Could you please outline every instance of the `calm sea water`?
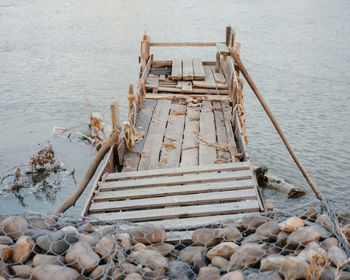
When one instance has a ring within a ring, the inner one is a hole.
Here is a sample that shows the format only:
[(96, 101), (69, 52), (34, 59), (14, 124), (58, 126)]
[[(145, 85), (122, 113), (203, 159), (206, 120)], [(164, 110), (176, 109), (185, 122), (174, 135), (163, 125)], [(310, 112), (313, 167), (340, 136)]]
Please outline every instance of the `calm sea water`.
[[(52, 135), (53, 126), (72, 128), (87, 134), (88, 111), (84, 96), (88, 98), (94, 110), (108, 114), (110, 103), (116, 100), (120, 102), (122, 119), (126, 118), (128, 84), (137, 82), (139, 67), (137, 61), (142, 34), (147, 31), (153, 41), (225, 41), (225, 26), (230, 25), (235, 28), (242, 46), (241, 57), (311, 177), (324, 195), (328, 198), (342, 202), (348, 201), (350, 193), (350, 97), (350, 0), (305, 0), (175, 1), (61, 0), (0, 0), (0, 175), (17, 164), (26, 163), (30, 156), (49, 143), (53, 145), (57, 158), (64, 163), (67, 173), (75, 169), (75, 181), (80, 182), (95, 153), (93, 148), (79, 141), (72, 141)], [(273, 197), (278, 207), (283, 209), (315, 199), (258, 102), (246, 83), (245, 96), (250, 155), (255, 164), (268, 166), (271, 170), (309, 192), (304, 198), (292, 201), (270, 191), (263, 191), (265, 198)], [(63, 174), (57, 178), (57, 184), (43, 192), (35, 193), (30, 188), (21, 191), (23, 207), (15, 193), (0, 196), (0, 213), (46, 212), (51, 213), (74, 191), (76, 184), (71, 176)], [(153, 51), (156, 59), (169, 58), (172, 51), (178, 56), (191, 55), (215, 58), (215, 49), (196, 49), (190, 53), (180, 49), (164, 51), (158, 48)], [(80, 215), (88, 190), (68, 214)]]

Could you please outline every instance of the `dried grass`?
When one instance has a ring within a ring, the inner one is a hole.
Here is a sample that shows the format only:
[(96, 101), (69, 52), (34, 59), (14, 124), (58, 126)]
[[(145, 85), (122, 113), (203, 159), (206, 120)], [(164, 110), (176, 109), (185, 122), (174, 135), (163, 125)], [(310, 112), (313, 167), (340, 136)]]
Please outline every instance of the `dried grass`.
[(172, 150), (176, 149), (176, 145), (172, 143), (164, 143), (163, 145), (165, 148), (167, 152), (168, 150), (168, 152)]
[(240, 158), (242, 157), (242, 153), (238, 153), (235, 147), (234, 146), (227, 143), (217, 144), (219, 143), (212, 143), (208, 142), (205, 140), (199, 135), (198, 136), (198, 140), (204, 144), (210, 147), (213, 147), (220, 151), (229, 152), (236, 157)]
[(192, 117), (191, 116), (190, 121), (198, 121), (201, 119), (198, 117)]
[(172, 115), (178, 116), (179, 115), (186, 115), (186, 111), (184, 110), (179, 110), (179, 111), (174, 109), (173, 111), (172, 109)]

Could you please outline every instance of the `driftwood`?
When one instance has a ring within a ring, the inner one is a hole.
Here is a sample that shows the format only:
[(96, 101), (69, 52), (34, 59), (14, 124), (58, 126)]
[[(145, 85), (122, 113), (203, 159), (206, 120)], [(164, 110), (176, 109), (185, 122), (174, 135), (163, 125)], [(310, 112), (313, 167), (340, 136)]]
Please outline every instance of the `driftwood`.
[(276, 175), (272, 173), (265, 167), (261, 167), (253, 166), (257, 179), (259, 186), (275, 190), (275, 191), (279, 192), (288, 196), (288, 198), (296, 198), (304, 195), (306, 191), (303, 191), (284, 179), (279, 177)]

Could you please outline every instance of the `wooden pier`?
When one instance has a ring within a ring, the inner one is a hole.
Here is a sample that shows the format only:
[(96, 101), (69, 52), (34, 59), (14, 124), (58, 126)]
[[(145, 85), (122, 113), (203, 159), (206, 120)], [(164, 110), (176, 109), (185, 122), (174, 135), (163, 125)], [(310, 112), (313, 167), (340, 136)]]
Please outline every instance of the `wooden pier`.
[[(226, 42), (192, 43), (159, 43), (150, 41), (150, 37), (145, 35), (141, 45), (141, 70), (136, 92), (130, 86), (128, 120), (123, 124), (124, 130), (123, 135), (110, 151), (105, 165), (98, 177), (82, 215), (96, 222), (126, 221), (144, 225), (161, 226), (167, 229), (192, 229), (204, 224), (217, 225), (222, 221), (237, 219), (246, 213), (261, 212), (265, 210), (246, 147), (245, 118), (243, 99), (243, 84), (228, 48), (234, 48), (239, 53), (240, 45), (235, 43), (235, 33), (229, 26), (226, 31)], [(151, 47), (188, 47), (197, 46), (216, 48), (215, 61), (204, 61), (199, 58), (188, 58), (158, 61), (151, 54)]]

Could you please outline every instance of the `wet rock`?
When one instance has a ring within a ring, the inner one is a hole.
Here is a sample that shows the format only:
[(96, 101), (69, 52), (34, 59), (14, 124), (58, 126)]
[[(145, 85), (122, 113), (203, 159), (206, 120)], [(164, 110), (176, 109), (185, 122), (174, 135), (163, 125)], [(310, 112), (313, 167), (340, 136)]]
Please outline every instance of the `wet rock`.
[(257, 215), (259, 216), (256, 216), (244, 218), (241, 224), (242, 227), (249, 232), (255, 232), (255, 231), (259, 226), (272, 220), (270, 217), (263, 216)]
[(171, 244), (165, 243), (163, 244), (155, 244), (150, 246), (149, 249), (155, 250), (162, 254), (163, 256), (167, 256), (169, 254), (174, 250), (175, 246)]
[(131, 248), (131, 242), (130, 235), (128, 233), (120, 232), (119, 234), (118, 232), (117, 238), (118, 242), (122, 248), (126, 251), (129, 251)]
[(94, 248), (99, 240), (100, 239), (93, 237), (95, 236), (79, 233), (78, 237), (78, 241), (82, 241), (87, 243), (93, 248)]
[(219, 240), (216, 237), (216, 231), (215, 229), (211, 229), (199, 228), (194, 231), (192, 235), (192, 242), (196, 245), (209, 247), (218, 244)]
[(166, 241), (166, 234), (165, 230), (160, 228), (143, 227), (139, 227), (129, 231), (131, 241), (133, 244), (140, 243), (147, 244), (158, 243), (162, 243)]
[(112, 273), (112, 280), (120, 280), (124, 279), (124, 277), (123, 273), (120, 268), (117, 267), (117, 269), (116, 267)]
[(65, 238), (65, 233), (61, 231), (56, 231), (54, 232), (50, 232), (44, 235), (37, 237), (36, 242), (39, 247), (46, 252), (61, 255), (69, 248), (70, 244)]
[(277, 235), (276, 241), (276, 245), (282, 247), (284, 247), (286, 245), (289, 234), (289, 233), (282, 231)]
[(125, 278), (125, 280), (143, 280), (142, 276), (140, 274), (136, 273), (130, 273), (132, 274), (128, 274)]
[(336, 238), (332, 237), (328, 238), (321, 242), (321, 245), (328, 250), (330, 247), (334, 246), (338, 246), (339, 244), (338, 240)]
[(332, 270), (328, 269), (327, 269), (325, 270), (321, 273), (321, 274), (319, 279), (322, 280), (335, 280), (335, 276)]
[(244, 280), (244, 278), (243, 274), (239, 271), (233, 271), (228, 273), (227, 273), (223, 275), (220, 279), (221, 280)]
[(219, 256), (227, 259), (231, 259), (230, 258), (237, 248), (239, 248), (239, 246), (232, 242), (223, 242), (210, 249), (207, 253), (207, 255), (208, 259), (212, 260), (215, 256)]
[(228, 260), (224, 258), (219, 256), (215, 256), (211, 261), (211, 265), (216, 267), (222, 270), (223, 271), (227, 271), (228, 266), (229, 262)]
[(276, 255), (274, 256), (269, 256), (261, 261), (260, 270), (261, 272), (268, 271), (274, 271), (279, 272), (289, 279), (307, 278), (309, 271), (310, 267), (305, 258), (297, 256), (298, 257), (292, 256), (282, 256)]
[(256, 228), (255, 234), (262, 239), (264, 239), (272, 241), (276, 240), (277, 236), (280, 231), (278, 224), (276, 221), (272, 220), (265, 223)]
[(126, 273), (126, 274), (130, 274), (138, 271), (137, 266), (130, 263), (123, 263), (121, 266), (122, 271)]
[(116, 245), (112, 237), (113, 236), (105, 236), (98, 241), (95, 248), (95, 252), (98, 253), (105, 262), (109, 262), (108, 261), (112, 256)]
[(45, 264), (34, 268), (32, 278), (34, 280), (48, 280), (46, 279), (55, 280), (75, 280), (80, 278), (80, 273), (74, 269), (66, 266), (63, 266), (51, 264)]
[(318, 224), (325, 228), (327, 231), (332, 232), (333, 232), (333, 224), (330, 218), (327, 214), (321, 214), (323, 215), (319, 215), (316, 220), (316, 224)]
[(256, 266), (265, 255), (265, 251), (267, 247), (265, 244), (259, 244), (250, 243), (240, 246), (235, 252), (232, 256), (231, 256), (229, 264), (229, 270), (233, 270), (242, 269), (246, 267), (252, 267)]
[(179, 261), (181, 261), (187, 263), (197, 272), (200, 268), (205, 266), (207, 265), (206, 256), (206, 250), (204, 247), (200, 246), (192, 246), (184, 249), (180, 251), (179, 256)]
[(327, 253), (318, 243), (314, 242), (309, 242), (305, 247), (299, 254), (300, 257), (305, 257), (309, 262), (310, 263), (317, 265), (321, 265), (321, 266), (325, 264), (327, 260)]
[(12, 245), (13, 243), (12, 239), (10, 237), (6, 236), (0, 236), (0, 246), (1, 244), (4, 245)]
[(144, 266), (149, 267), (153, 270), (154, 270), (158, 268), (162, 268), (167, 269), (168, 265), (168, 263), (167, 259), (158, 252), (153, 250), (145, 249), (147, 250), (136, 251), (138, 252), (132, 252), (132, 254), (130, 254), (130, 259), (134, 261), (135, 263), (140, 264)]
[(107, 265), (101, 265), (99, 266), (98, 266), (93, 270), (89, 276), (89, 279), (100, 279), (106, 272), (107, 274), (107, 269), (108, 269)]
[(337, 246), (331, 246), (328, 250), (328, 256), (332, 264), (333, 264), (337, 267), (341, 267), (340, 268), (344, 265), (347, 260), (347, 256), (345, 252), (340, 248)]
[(252, 273), (248, 275), (246, 279), (249, 280), (281, 280), (281, 278), (277, 272), (261, 272), (257, 273)]
[(304, 219), (311, 221), (315, 221), (317, 217), (317, 212), (315, 207), (311, 207), (306, 211), (305, 211), (303, 215), (302, 214), (301, 218)]
[(36, 267), (41, 265), (48, 264), (63, 265), (64, 261), (64, 257), (60, 256), (48, 255), (38, 254), (34, 256), (33, 261), (33, 265)]
[(170, 261), (168, 265), (168, 269), (166, 275), (171, 279), (188, 279), (193, 277), (194, 273), (193, 273), (191, 268), (187, 263), (180, 261)]
[(0, 229), (2, 228), (3, 233), (8, 236), (12, 238), (17, 239), (28, 229), (28, 222), (24, 218), (17, 216), (6, 217), (0, 224)]
[(220, 271), (218, 268), (214, 267), (201, 267), (198, 274), (198, 280), (205, 280), (203, 279), (211, 280), (215, 280), (220, 278)]
[(219, 230), (217, 233), (216, 237), (221, 241), (232, 242), (238, 242), (242, 240), (242, 235), (240, 231), (238, 230), (236, 226), (232, 225), (229, 226)]
[(0, 244), (0, 261), (8, 262), (11, 258), (13, 254), (13, 250), (12, 246)]
[(302, 245), (303, 246), (312, 241), (317, 241), (320, 239), (321, 235), (313, 228), (309, 226), (301, 228), (300, 228), (294, 231), (288, 236), (287, 240), (287, 244), (293, 246), (298, 246)]
[(29, 258), (33, 252), (35, 245), (34, 241), (28, 236), (21, 236), (17, 241), (15, 244), (14, 250), (12, 258), (15, 263), (25, 263)]
[(33, 272), (33, 267), (29, 265), (14, 265), (10, 267), (16, 277), (19, 277), (27, 279), (28, 277), (29, 279)]
[(304, 221), (301, 219), (297, 217), (291, 217), (284, 221), (278, 224), (278, 228), (282, 231), (289, 232), (291, 232), (295, 230), (304, 226)]
[(67, 252), (65, 258), (65, 262), (79, 271), (84, 273), (88, 273), (95, 269), (97, 266), (100, 260), (99, 256), (94, 252), (88, 243), (83, 242), (79, 241), (70, 247)]
[(71, 226), (68, 226), (64, 227), (60, 230), (65, 234), (64, 239), (64, 240), (70, 244), (71, 244), (75, 243), (78, 239), (79, 232), (78, 231), (75, 227)]

